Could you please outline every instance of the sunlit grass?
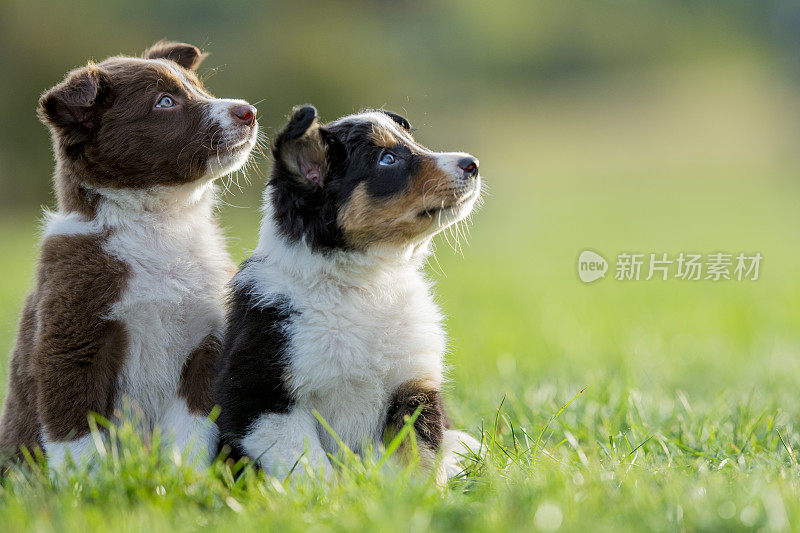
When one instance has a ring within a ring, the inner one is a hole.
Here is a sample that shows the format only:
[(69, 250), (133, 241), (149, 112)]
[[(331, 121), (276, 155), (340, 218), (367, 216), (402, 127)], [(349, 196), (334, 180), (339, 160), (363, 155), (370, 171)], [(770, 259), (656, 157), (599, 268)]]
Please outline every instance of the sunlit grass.
[(207, 472), (195, 470), (173, 454), (159, 452), (158, 438), (145, 444), (131, 425), (122, 425), (114, 432), (120, 449), (112, 454), (108, 443), (100, 467), (69, 469), (49, 476), (45, 465), (13, 471), (0, 491), (0, 509), (6, 531), (31, 528), (48, 531), (74, 527), (133, 531), (207, 528), (230, 531), (253, 527), (277, 528), (300, 532), (312, 526), (338, 531), (388, 529), (427, 526), (476, 531), (500, 528), (581, 529), (590, 523), (594, 530), (671, 530), (692, 527), (785, 529), (798, 518), (798, 462), (790, 442), (799, 440), (791, 422), (799, 413), (788, 413), (772, 404), (764, 406), (754, 400), (694, 402), (684, 394), (653, 395), (604, 383), (593, 399), (580, 391), (563, 403), (554, 389), (525, 400), (509, 395), (483, 428), (481, 457), (466, 453), (467, 472), (442, 493), (430, 477), (392, 462), (388, 469), (380, 456), (361, 458), (348, 454), (338, 455), (335, 478), (325, 480), (311, 471), (283, 480), (219, 461)]

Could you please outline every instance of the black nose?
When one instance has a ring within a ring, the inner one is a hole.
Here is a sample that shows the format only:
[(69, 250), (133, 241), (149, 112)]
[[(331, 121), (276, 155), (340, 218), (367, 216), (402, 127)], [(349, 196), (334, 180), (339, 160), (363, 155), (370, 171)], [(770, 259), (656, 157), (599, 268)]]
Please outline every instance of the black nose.
[(256, 112), (256, 108), (248, 104), (240, 104), (242, 105), (237, 105), (231, 108), (231, 113), (234, 118), (243, 123), (251, 127), (254, 124), (257, 111)]
[(458, 161), (457, 165), (464, 173), (468, 177), (473, 178), (478, 175), (479, 163), (478, 159), (470, 156), (471, 157), (464, 157)]

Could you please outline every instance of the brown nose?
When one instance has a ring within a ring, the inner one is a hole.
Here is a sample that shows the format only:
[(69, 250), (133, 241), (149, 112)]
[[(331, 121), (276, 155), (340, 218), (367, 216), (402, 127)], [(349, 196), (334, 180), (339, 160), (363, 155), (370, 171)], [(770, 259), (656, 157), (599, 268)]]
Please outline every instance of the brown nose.
[(251, 126), (254, 124), (257, 111), (256, 108), (248, 104), (240, 104), (242, 105), (237, 105), (231, 108), (231, 114), (236, 120), (246, 125)]

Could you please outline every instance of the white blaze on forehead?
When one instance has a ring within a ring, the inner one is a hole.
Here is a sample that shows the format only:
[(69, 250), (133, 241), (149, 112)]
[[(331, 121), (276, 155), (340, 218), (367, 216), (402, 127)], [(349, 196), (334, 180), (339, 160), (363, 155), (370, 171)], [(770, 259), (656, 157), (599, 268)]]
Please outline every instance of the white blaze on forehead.
[(330, 126), (335, 126), (347, 124), (372, 123), (377, 127), (387, 131), (399, 140), (405, 142), (408, 146), (432, 156), (441, 170), (453, 176), (460, 176), (462, 172), (457, 163), (464, 158), (474, 158), (471, 154), (463, 152), (434, 152), (419, 144), (411, 135), (384, 112), (376, 111), (369, 111), (344, 117), (331, 123)]

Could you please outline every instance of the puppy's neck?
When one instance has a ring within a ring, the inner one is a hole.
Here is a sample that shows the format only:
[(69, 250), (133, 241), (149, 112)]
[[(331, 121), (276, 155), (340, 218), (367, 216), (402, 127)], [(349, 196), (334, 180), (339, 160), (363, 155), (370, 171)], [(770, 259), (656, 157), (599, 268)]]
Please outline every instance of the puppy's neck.
[(97, 195), (100, 209), (124, 211), (136, 216), (148, 213), (157, 216), (169, 217), (186, 211), (210, 205), (214, 195), (212, 182), (206, 181), (202, 183), (194, 183), (172, 186), (155, 186), (139, 189), (90, 188), (90, 193)]
[(139, 189), (94, 188), (84, 184), (58, 188), (59, 212), (79, 217), (100, 227), (167, 227), (175, 229), (192, 226), (211, 220), (216, 198), (216, 191), (212, 181), (206, 180), (181, 185), (169, 186), (155, 186)]
[(201, 185), (197, 184), (164, 187), (160, 186), (137, 190), (123, 189), (94, 189), (92, 192), (98, 195), (95, 219), (100, 223), (107, 226), (140, 226), (170, 229), (174, 231), (202, 224), (211, 219), (216, 196), (213, 183), (209, 181)]
[(312, 250), (304, 240), (291, 240), (281, 233), (273, 217), (273, 209), (270, 203), (266, 202), (263, 208), (263, 216), (258, 245), (253, 255), (262, 259), (269, 269), (278, 269), (295, 279), (299, 283), (315, 284), (324, 280), (330, 280), (342, 285), (363, 288), (391, 284), (399, 277), (418, 272), (430, 251), (430, 239), (418, 244), (401, 246), (396, 245), (374, 246), (365, 251), (336, 250), (322, 251)]

